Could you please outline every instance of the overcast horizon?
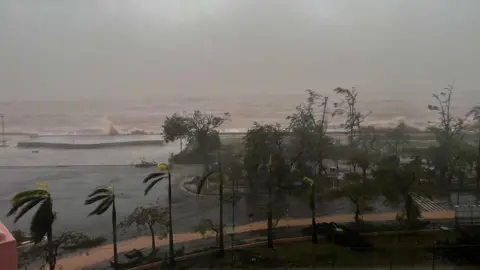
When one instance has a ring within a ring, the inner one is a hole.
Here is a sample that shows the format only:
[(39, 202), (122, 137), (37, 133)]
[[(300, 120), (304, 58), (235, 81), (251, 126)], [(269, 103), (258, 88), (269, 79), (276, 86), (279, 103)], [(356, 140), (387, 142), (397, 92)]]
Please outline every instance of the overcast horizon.
[(439, 91), (454, 80), (459, 94), (478, 94), (480, 59), (480, 1), (379, 1), (349, 1), (343, 0), (321, 1), (223, 1), (219, 0), (189, 1), (0, 1), (0, 100), (101, 99), (120, 99), (194, 95), (199, 96), (222, 94), (292, 93), (310, 89), (330, 93), (335, 86), (350, 87), (355, 84), (362, 93), (398, 96), (416, 92), (424, 95)]

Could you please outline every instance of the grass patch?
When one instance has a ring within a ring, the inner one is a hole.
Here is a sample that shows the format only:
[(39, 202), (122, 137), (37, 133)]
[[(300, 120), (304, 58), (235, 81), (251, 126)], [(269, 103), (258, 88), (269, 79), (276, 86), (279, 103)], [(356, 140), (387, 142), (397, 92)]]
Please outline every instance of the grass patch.
[(225, 269), (231, 269), (234, 261), (235, 268), (242, 269), (250, 269), (282, 267), (333, 267), (351, 267), (366, 268), (374, 266), (379, 267), (389, 267), (390, 265), (400, 267), (408, 267), (416, 265), (428, 265), (432, 263), (433, 256), (431, 251), (433, 241), (437, 241), (454, 238), (454, 234), (450, 235), (443, 232), (418, 232), (402, 235), (385, 235), (365, 236), (366, 240), (373, 244), (374, 249), (355, 249), (334, 244), (323, 239), (317, 245), (309, 242), (282, 244), (277, 244), (274, 249), (269, 249), (265, 246), (250, 248), (233, 252), (228, 250), (224, 257), (220, 258), (214, 253), (179, 263), (180, 268), (194, 266), (200, 268)]

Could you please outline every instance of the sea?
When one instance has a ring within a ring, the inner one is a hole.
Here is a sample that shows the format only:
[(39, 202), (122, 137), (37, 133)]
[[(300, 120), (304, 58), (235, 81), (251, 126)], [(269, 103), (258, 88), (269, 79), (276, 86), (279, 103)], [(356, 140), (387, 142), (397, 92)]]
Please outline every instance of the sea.
[[(38, 141), (68, 143), (101, 143), (119, 140), (106, 135), (112, 125), (118, 131), (122, 139), (131, 141), (161, 139), (162, 124), (165, 118), (173, 113), (189, 113), (195, 110), (214, 113), (230, 112), (232, 118), (220, 128), (225, 132), (244, 132), (256, 121), (262, 123), (286, 123), (285, 118), (293, 112), (296, 106), (305, 100), (306, 94), (303, 90), (294, 93), (229, 94), (210, 96), (195, 95), (178, 97), (146, 98), (123, 100), (113, 98), (109, 100), (60, 100), (6, 101), (0, 102), (0, 113), (4, 115), (5, 139), (7, 147), (0, 147), (0, 220), (11, 230), (17, 229), (28, 230), (31, 213), (14, 224), (13, 218), (5, 216), (10, 206), (10, 200), (16, 192), (33, 188), (41, 181), (47, 182), (54, 199), (54, 210), (58, 213), (53, 230), (57, 233), (64, 231), (79, 231), (98, 236), (111, 237), (111, 221), (109, 215), (87, 217), (93, 206), (85, 206), (83, 202), (93, 188), (100, 185), (113, 185), (119, 195), (117, 206), (119, 221), (126, 217), (136, 206), (158, 202), (166, 206), (166, 183), (160, 183), (148, 196), (144, 196), (141, 180), (155, 168), (142, 169), (131, 166), (141, 159), (160, 162), (167, 160), (170, 154), (178, 153), (180, 146), (178, 142), (149, 146), (135, 146), (95, 149), (27, 149), (15, 147), (21, 141)], [(435, 92), (407, 90), (403, 93), (359, 93), (359, 110), (366, 113), (371, 112), (364, 124), (385, 127), (391, 127), (403, 122), (420, 129), (427, 127), (429, 121), (434, 120), (437, 116), (427, 109), (427, 105), (434, 102), (431, 93)], [(173, 210), (175, 231), (191, 231), (201, 218), (217, 218), (217, 199), (206, 196), (195, 196), (184, 190), (181, 183), (200, 173), (201, 169), (194, 166), (174, 168)], [(457, 92), (453, 101), (452, 112), (461, 116), (480, 101), (480, 91)], [(335, 201), (322, 211), (326, 215), (348, 212), (352, 210), (347, 201)], [(331, 130), (338, 130), (343, 119), (329, 117)], [(237, 222), (249, 222), (245, 208), (241, 216), (236, 217)], [(332, 102), (339, 99), (330, 91), (318, 91), (319, 94), (332, 96)], [(380, 202), (376, 211), (393, 211)], [(122, 234), (121, 239), (135, 236), (136, 232), (129, 231)], [(131, 135), (136, 133), (147, 133), (151, 135)]]

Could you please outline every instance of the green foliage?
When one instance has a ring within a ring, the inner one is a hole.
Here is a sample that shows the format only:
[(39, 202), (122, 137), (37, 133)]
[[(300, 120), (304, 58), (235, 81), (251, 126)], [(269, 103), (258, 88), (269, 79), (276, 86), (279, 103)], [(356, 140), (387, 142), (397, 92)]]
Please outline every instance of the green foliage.
[(89, 213), (89, 216), (94, 215), (100, 215), (107, 211), (113, 203), (114, 199), (114, 194), (112, 189), (108, 187), (102, 186), (98, 186), (100, 187), (95, 188), (93, 192), (89, 195), (87, 200), (85, 200), (85, 205), (89, 205), (95, 203), (95, 202), (99, 202), (97, 206), (93, 211)]
[(349, 145), (353, 144), (354, 139), (360, 129), (361, 125), (364, 121), (371, 113), (363, 114), (357, 110), (357, 98), (359, 93), (354, 86), (351, 90), (338, 87), (339, 88), (334, 89), (334, 92), (339, 95), (342, 96), (342, 100), (339, 102), (335, 102), (334, 105), (335, 109), (331, 116), (344, 115), (345, 117), (344, 127), (349, 139)]
[(281, 181), (288, 171), (284, 155), (284, 146), (283, 142), (285, 137), (285, 131), (281, 128), (279, 124), (273, 125), (262, 125), (256, 122), (248, 131), (245, 137), (243, 138), (245, 142), (244, 155), (243, 163), (247, 177), (251, 182), (258, 177), (265, 178), (265, 171), (263, 167), (270, 162), (270, 157), (274, 165), (274, 170), (280, 178)]
[(149, 205), (147, 206), (137, 206), (132, 213), (127, 216), (119, 225), (120, 229), (121, 228), (127, 229), (133, 226), (135, 226), (139, 232), (148, 231), (156, 227), (161, 229), (163, 237), (166, 237), (166, 233), (168, 225), (168, 208), (162, 208), (156, 205)]
[(428, 175), (423, 168), (421, 159), (417, 157), (407, 162), (402, 163), (397, 156), (390, 156), (381, 160), (375, 173), (375, 178), (376, 182), (381, 189), (382, 193), (390, 204), (394, 205), (403, 204), (404, 212), (398, 217), (403, 220), (405, 217), (407, 224), (414, 224), (420, 216), (420, 212), (417, 205), (413, 202), (413, 196), (425, 196), (430, 197), (434, 195), (437, 191), (432, 181), (426, 178)]
[[(78, 232), (67, 231), (61, 233), (59, 236), (54, 238), (51, 243), (52, 249), (52, 258), (55, 265), (57, 260), (57, 259), (69, 252), (95, 247), (105, 243), (107, 239), (103, 237), (96, 237), (92, 238), (85, 234)], [(19, 262), (19, 267), (26, 267), (32, 263), (40, 261), (40, 269), (45, 269), (45, 264), (49, 264), (49, 252), (48, 243), (39, 243), (39, 244), (26, 248), (21, 249), (18, 254)]]
[(152, 250), (154, 254), (156, 250), (155, 239), (155, 230), (160, 229), (161, 234), (159, 235), (163, 238), (167, 237), (168, 227), (168, 208), (161, 208), (156, 205), (148, 205), (147, 207), (141, 206), (137, 206), (133, 212), (124, 219), (119, 225), (120, 228), (127, 229), (133, 226), (136, 227), (138, 232), (145, 232), (151, 234), (152, 244)]
[(374, 180), (369, 178), (365, 179), (361, 174), (354, 172), (350, 172), (345, 175), (345, 179), (341, 183), (341, 187), (337, 190), (332, 192), (332, 196), (338, 198), (346, 197), (354, 204), (355, 208), (355, 214), (354, 218), (357, 225), (362, 221), (361, 215), (372, 206), (373, 200), (376, 196), (380, 194), (380, 190), (378, 189), (377, 184)]
[(114, 249), (113, 247), (114, 259), (114, 269), (118, 270), (118, 258), (116, 234), (116, 216), (115, 199), (115, 195), (112, 187), (98, 186), (89, 194), (85, 202), (85, 205), (89, 205), (98, 202), (97, 207), (91, 212), (90, 212), (88, 216), (95, 215), (101, 215), (104, 213), (112, 206), (112, 217), (113, 237), (113, 241)]
[(465, 128), (465, 118), (456, 117), (452, 115), (451, 110), (451, 104), (454, 86), (452, 85), (447, 85), (449, 86), (443, 89), (447, 92), (442, 92), (438, 94), (433, 94), (437, 104), (435, 105), (428, 105), (428, 109), (437, 113), (437, 121), (430, 124), (430, 130), (435, 132), (440, 143), (446, 143), (451, 139), (456, 136), (461, 136)]
[(326, 135), (328, 124), (327, 118), (328, 106), (328, 97), (324, 97), (319, 95), (313, 91), (307, 90), (308, 96), (307, 101), (296, 107), (296, 111), (292, 115), (287, 117), (289, 123), (288, 130), (290, 133), (287, 150), (291, 160), (291, 163), (294, 167), (300, 178), (307, 176), (310, 177), (316, 177), (326, 169), (323, 166), (323, 161), (332, 145), (332, 139)]
[(17, 222), (20, 218), (34, 207), (40, 204), (30, 223), (30, 231), (35, 243), (39, 243), (51, 229), (56, 216), (53, 212), (53, 202), (50, 194), (48, 191), (41, 189), (36, 189), (34, 190), (29, 190), (17, 193), (12, 199), (11, 202), (12, 206), (10, 210), (7, 214), (8, 217), (16, 213), (15, 222)]
[(406, 148), (410, 141), (411, 137), (407, 132), (407, 126), (402, 122), (398, 124), (399, 125), (385, 134), (385, 150), (387, 154), (399, 156), (401, 154), (405, 152)]
[(166, 142), (168, 142), (189, 137), (190, 135), (191, 130), (189, 128), (189, 124), (186, 117), (176, 113), (171, 116), (172, 117), (167, 117), (164, 122), (163, 127), (163, 135)]
[(219, 238), (220, 228), (219, 224), (213, 222), (213, 220), (209, 219), (202, 219), (197, 226), (194, 227), (194, 231), (199, 232), (203, 237), (207, 237), (209, 233), (209, 232), (213, 232), (215, 236), (217, 242), (218, 244)]
[(107, 239), (104, 237), (90, 237), (86, 235), (82, 234), (81, 234), (76, 241), (76, 242), (71, 243), (63, 247), (63, 249), (67, 250), (76, 251), (83, 249), (89, 249), (95, 247), (100, 246), (107, 242)]
[(217, 133), (216, 131), (224, 122), (230, 119), (230, 113), (225, 113), (221, 116), (208, 113), (203, 113), (199, 111), (195, 111), (191, 114), (182, 115), (176, 114), (166, 118), (163, 127), (163, 134), (165, 141), (169, 142), (174, 140), (187, 138), (186, 139), (191, 149), (186, 151), (192, 151), (193, 149), (197, 149), (204, 160), (207, 157), (209, 152), (220, 147), (220, 142), (218, 136), (213, 135)]

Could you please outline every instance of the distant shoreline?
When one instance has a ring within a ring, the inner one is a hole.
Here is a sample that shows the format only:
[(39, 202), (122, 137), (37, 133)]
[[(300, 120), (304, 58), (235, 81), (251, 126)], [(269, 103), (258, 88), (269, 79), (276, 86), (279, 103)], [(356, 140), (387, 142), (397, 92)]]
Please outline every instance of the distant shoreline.
[[(29, 136), (37, 138), (38, 137), (97, 137), (114, 137), (137, 136), (160, 136), (164, 134), (160, 133), (135, 134), (119, 134), (115, 135), (101, 134), (46, 134), (28, 133), (6, 132), (5, 135), (8, 136)], [(220, 135), (232, 136), (241, 135), (246, 135), (248, 132), (219, 132)], [(421, 130), (413, 132), (406, 132), (412, 135), (416, 134), (421, 135), (430, 135), (434, 133), (430, 131), (419, 131)], [(326, 134), (341, 135), (346, 134), (346, 131), (327, 131)], [(384, 130), (379, 130), (371, 133), (375, 134), (384, 134), (388, 132)]]

